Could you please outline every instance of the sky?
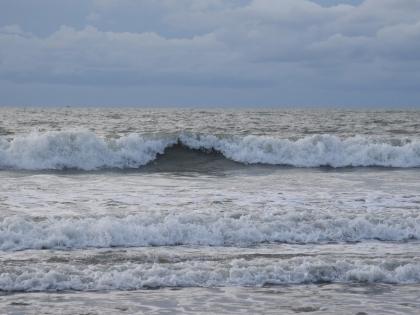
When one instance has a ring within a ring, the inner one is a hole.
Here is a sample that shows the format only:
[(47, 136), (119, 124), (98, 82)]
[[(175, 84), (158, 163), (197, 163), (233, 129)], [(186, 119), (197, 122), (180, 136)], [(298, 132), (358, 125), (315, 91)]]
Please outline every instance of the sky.
[(387, 107), (395, 108), (410, 107), (420, 108), (420, 0), (191, 0), (0, 0), (0, 106), (119, 106), (276, 107), (327, 107), (364, 108)]

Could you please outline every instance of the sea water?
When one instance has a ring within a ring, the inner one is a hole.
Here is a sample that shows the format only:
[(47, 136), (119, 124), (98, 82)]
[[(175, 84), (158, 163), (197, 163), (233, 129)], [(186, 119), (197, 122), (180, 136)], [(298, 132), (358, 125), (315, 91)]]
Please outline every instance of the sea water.
[(276, 110), (215, 110), (112, 108), (0, 108), (0, 309), (2, 313), (19, 314), (134, 314), (214, 313), (239, 314), (249, 313), (284, 314), (307, 313), (318, 314), (420, 314), (420, 111)]

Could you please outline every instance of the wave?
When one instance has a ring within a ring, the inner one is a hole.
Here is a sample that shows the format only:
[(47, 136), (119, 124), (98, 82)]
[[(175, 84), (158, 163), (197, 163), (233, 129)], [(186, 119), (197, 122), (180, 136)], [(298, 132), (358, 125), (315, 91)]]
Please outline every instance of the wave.
[(102, 168), (137, 168), (148, 163), (156, 158), (157, 154), (163, 154), (165, 149), (174, 142), (168, 139), (147, 139), (137, 134), (131, 134), (116, 140), (106, 140), (97, 136), (91, 132), (83, 131), (77, 132), (66, 131), (60, 132), (32, 133), (28, 135), (20, 136), (13, 138), (10, 142), (3, 138), (0, 142), (0, 168), (5, 169), (44, 170), (50, 169), (55, 170), (70, 168), (84, 170), (94, 170)]
[(199, 214), (141, 215), (132, 215), (124, 217), (105, 216), (98, 218), (29, 218), (18, 216), (10, 216), (0, 221), (0, 250), (9, 251), (32, 249), (68, 249), (159, 246), (192, 245), (221, 246), (250, 246), (265, 243), (289, 243), (294, 244), (340, 242), (355, 242), (367, 240), (396, 241), (420, 240), (420, 221), (418, 217), (391, 217), (384, 219), (379, 219), (362, 216), (343, 218), (322, 217), (317, 218), (294, 215), (278, 215), (267, 213), (261, 215), (245, 215), (238, 217)]
[(420, 167), (420, 140), (410, 141), (403, 140), (390, 142), (376, 140), (368, 137), (358, 136), (343, 139), (333, 135), (315, 135), (296, 140), (284, 139), (268, 136), (223, 136), (188, 134), (184, 133), (174, 136), (148, 136), (137, 134), (129, 134), (118, 139), (108, 139), (102, 138), (89, 131), (56, 131), (41, 133), (37, 132), (8, 139), (4, 137), (0, 138), (0, 169), (47, 170), (77, 169), (82, 170), (94, 170), (112, 168), (127, 169), (138, 168), (156, 160), (158, 156), (164, 155), (167, 150), (177, 145), (181, 146), (190, 150), (198, 150), (202, 152), (217, 152), (227, 159), (244, 164), (258, 164), (281, 165), (299, 167), (318, 167), (322, 166), (339, 167), (361, 167), (370, 166), (393, 167)]
[(209, 261), (190, 261), (175, 263), (164, 263), (142, 264), (127, 263), (114, 265), (72, 265), (59, 263), (53, 264), (49, 263), (35, 264), (25, 267), (4, 267), (0, 279), (0, 291), (54, 291), (73, 290), (80, 291), (103, 290), (132, 290), (148, 288), (173, 287), (212, 287), (235, 286), (250, 286), (257, 287), (267, 285), (296, 284), (323, 283), (378, 283), (409, 284), (420, 283), (420, 263), (391, 259), (384, 261), (376, 260), (305, 258), (297, 258), (279, 260), (259, 259), (248, 260), (242, 259), (221, 262)]

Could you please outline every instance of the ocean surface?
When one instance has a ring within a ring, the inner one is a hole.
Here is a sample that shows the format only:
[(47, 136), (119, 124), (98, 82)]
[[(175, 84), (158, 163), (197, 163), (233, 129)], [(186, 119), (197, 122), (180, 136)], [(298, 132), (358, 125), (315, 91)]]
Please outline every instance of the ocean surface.
[(0, 108), (0, 314), (381, 314), (420, 314), (420, 111), (270, 110), (200, 110), (105, 108)]

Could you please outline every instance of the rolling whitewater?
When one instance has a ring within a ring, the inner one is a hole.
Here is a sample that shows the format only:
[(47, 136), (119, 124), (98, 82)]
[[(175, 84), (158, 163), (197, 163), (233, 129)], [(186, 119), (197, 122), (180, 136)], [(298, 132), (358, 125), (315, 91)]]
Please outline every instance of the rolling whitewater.
[(419, 314), (420, 280), (420, 111), (270, 110), (229, 110), (104, 108), (27, 108), (0, 108), (0, 309), (3, 313), (126, 314), (196, 313), (203, 309), (220, 314), (264, 313), (363, 314)]

